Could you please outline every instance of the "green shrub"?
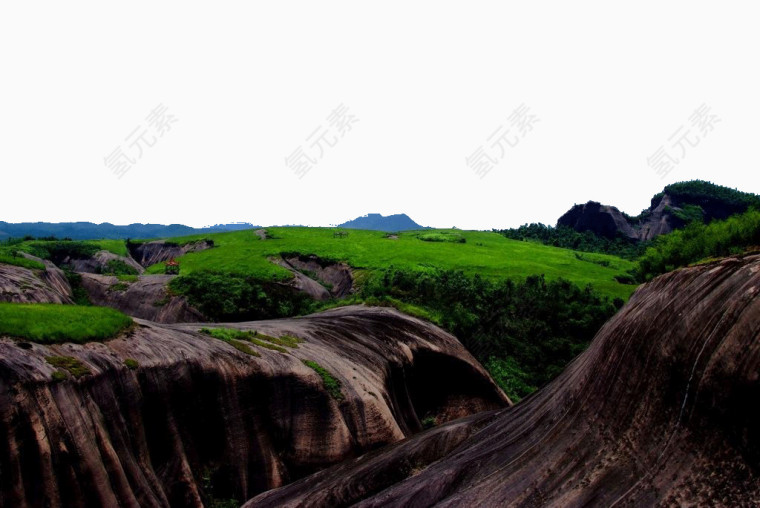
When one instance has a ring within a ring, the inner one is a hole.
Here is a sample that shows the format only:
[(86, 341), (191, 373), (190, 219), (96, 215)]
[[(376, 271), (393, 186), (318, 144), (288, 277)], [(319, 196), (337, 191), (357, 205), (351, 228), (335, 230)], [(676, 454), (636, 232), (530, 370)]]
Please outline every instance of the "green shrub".
[(423, 429), (428, 429), (433, 427), (437, 425), (437, 419), (433, 416), (426, 416), (426, 417), (422, 419), (421, 424)]
[(683, 229), (658, 237), (638, 262), (638, 274), (641, 280), (649, 280), (656, 276), (705, 259), (721, 257), (741, 253), (753, 247), (760, 246), (760, 211), (753, 209), (743, 214), (733, 216), (723, 221), (714, 221), (706, 225), (694, 221)]
[(85, 306), (91, 306), (92, 304), (89, 297), (89, 294), (82, 284), (82, 276), (79, 274), (73, 271), (68, 267), (64, 267), (63, 270), (72, 289), (72, 299), (76, 305)]
[(61, 382), (67, 379), (67, 374), (65, 371), (61, 370), (57, 370), (53, 372), (51, 377), (52, 381), (56, 383)]
[(126, 291), (129, 287), (129, 284), (121, 282), (120, 282), (110, 286), (107, 291), (112, 292), (122, 292)]
[(131, 370), (135, 370), (139, 368), (139, 364), (136, 360), (129, 358), (128, 358), (124, 360), (124, 364), (127, 368)]
[(107, 262), (105, 267), (100, 272), (105, 275), (128, 276), (134, 276), (138, 275), (139, 271), (125, 262), (121, 260), (112, 259)]
[(328, 371), (317, 363), (309, 360), (303, 360), (304, 364), (315, 371), (322, 379), (325, 387), (329, 394), (338, 402), (342, 401), (345, 397), (341, 389), (342, 383), (331, 375), (329, 371)]
[(189, 302), (208, 318), (215, 321), (241, 321), (291, 316), (305, 313), (314, 307), (310, 296), (271, 281), (263, 281), (248, 276), (209, 271), (198, 271), (172, 279), (169, 286), (173, 293), (187, 297)]

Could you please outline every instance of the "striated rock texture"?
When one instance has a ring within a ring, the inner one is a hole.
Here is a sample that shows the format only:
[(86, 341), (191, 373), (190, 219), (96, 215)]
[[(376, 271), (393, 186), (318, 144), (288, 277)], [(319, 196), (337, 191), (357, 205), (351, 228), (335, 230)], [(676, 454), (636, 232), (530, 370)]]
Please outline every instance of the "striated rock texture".
[(313, 256), (290, 256), (280, 259), (272, 258), (271, 261), (291, 271), (293, 278), (287, 285), (307, 294), (314, 299), (323, 301), (333, 298), (343, 298), (353, 293), (353, 276), (351, 268), (347, 265), (342, 263), (326, 262), (317, 257)]
[(188, 253), (202, 251), (213, 247), (213, 241), (207, 240), (201, 240), (180, 246), (175, 243), (162, 240), (136, 244), (128, 244), (128, 248), (131, 256), (143, 267), (147, 267), (157, 263), (168, 261), (171, 259), (180, 257)]
[(87, 292), (91, 302), (96, 305), (114, 308), (130, 316), (162, 323), (197, 322), (205, 320), (202, 314), (188, 303), (185, 297), (173, 296), (168, 292), (168, 283), (175, 276), (169, 275), (160, 275), (140, 276), (136, 282), (120, 281), (117, 277), (82, 273), (82, 286)]
[(144, 273), (144, 268), (130, 257), (123, 257), (108, 251), (103, 250), (98, 252), (90, 258), (82, 259), (69, 259), (63, 260), (62, 265), (67, 264), (71, 266), (74, 271), (82, 273), (101, 273), (106, 271), (110, 261), (119, 261), (134, 269), (138, 273)]
[(69, 304), (73, 303), (71, 287), (64, 273), (49, 261), (46, 261), (27, 255), (28, 258), (35, 260), (45, 265), (45, 270), (34, 270), (0, 263), (0, 302), (27, 303), (46, 303)]
[(408, 440), (316, 474), (291, 485), (258, 496), (245, 506), (406, 506), (410, 507), (445, 506), (731, 506), (760, 506), (760, 255), (684, 269), (661, 277), (639, 289), (625, 307), (599, 333), (586, 353), (577, 358), (558, 379), (515, 407), (472, 416), (422, 433)]
[[(288, 333), (305, 341), (284, 353), (250, 344), (260, 357), (245, 354), (227, 343), (197, 332), (200, 324), (160, 325), (141, 320), (133, 331), (105, 343), (48, 346), (21, 344), (0, 338), (0, 507), (37, 506), (67, 507), (112, 506), (157, 507), (210, 505), (212, 498), (244, 500), (326, 467), (420, 432), (422, 418), (431, 417), (444, 421), (505, 406), (509, 402), (483, 369), (455, 338), (430, 324), (385, 308), (347, 307), (307, 317), (233, 325), (277, 337)], [(92, 374), (55, 383), (50, 379), (55, 369), (44, 360), (49, 355), (73, 356), (89, 368)], [(301, 360), (315, 361), (341, 383), (340, 396), (330, 394), (321, 376)], [(134, 371), (123, 364), (130, 357), (140, 364)]]

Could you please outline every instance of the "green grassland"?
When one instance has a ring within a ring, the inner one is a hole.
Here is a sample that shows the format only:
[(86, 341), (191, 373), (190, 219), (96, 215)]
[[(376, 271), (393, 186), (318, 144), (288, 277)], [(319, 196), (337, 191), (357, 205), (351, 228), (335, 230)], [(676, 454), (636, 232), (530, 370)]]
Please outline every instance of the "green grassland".
[[(510, 278), (521, 279), (534, 274), (544, 274), (549, 281), (562, 277), (583, 287), (589, 284), (606, 296), (627, 299), (636, 286), (619, 284), (614, 276), (623, 275), (634, 267), (634, 263), (614, 256), (585, 253), (580, 260), (574, 251), (534, 243), (511, 240), (497, 233), (450, 230), (431, 230), (399, 233), (395, 239), (383, 232), (356, 230), (349, 230), (347, 237), (336, 237), (332, 228), (294, 228), (267, 228), (270, 239), (262, 240), (250, 230), (182, 238), (173, 241), (186, 242), (194, 240), (213, 239), (215, 248), (188, 254), (179, 259), (182, 276), (200, 270), (210, 270), (254, 276), (263, 279), (288, 279), (291, 275), (287, 270), (271, 262), (269, 258), (277, 258), (284, 254), (315, 255), (323, 259), (344, 262), (361, 272), (382, 270), (390, 267), (423, 271), (439, 269), (461, 270), (468, 275), (479, 275), (491, 280)], [(162, 273), (164, 268), (162, 263), (149, 268), (147, 273)]]
[(132, 319), (113, 309), (100, 307), (88, 307), (71, 305), (0, 303), (0, 336), (8, 336), (46, 344), (67, 342), (82, 343), (97, 340), (105, 340), (115, 336), (132, 325)]

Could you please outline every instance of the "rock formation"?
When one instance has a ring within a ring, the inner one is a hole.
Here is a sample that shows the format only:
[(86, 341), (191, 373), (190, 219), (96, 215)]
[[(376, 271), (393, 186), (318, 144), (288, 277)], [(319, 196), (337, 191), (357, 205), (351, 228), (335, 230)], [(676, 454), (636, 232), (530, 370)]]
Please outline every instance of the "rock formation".
[[(137, 507), (200, 506), (214, 498), (243, 500), (335, 464), (421, 432), (423, 419), (441, 422), (506, 406), (509, 402), (478, 363), (455, 338), (432, 325), (386, 308), (346, 307), (307, 317), (229, 325), (274, 337), (295, 336), (304, 342), (282, 352), (248, 343), (256, 357), (200, 332), (198, 324), (162, 325), (139, 320), (133, 330), (108, 342), (43, 346), (0, 338), (0, 507), (35, 506), (59, 507), (114, 506)], [(51, 376), (56, 369), (45, 360), (51, 355), (76, 357), (92, 373), (56, 382)], [(337, 393), (314, 368), (303, 361), (314, 361), (340, 383)]]
[(45, 270), (36, 270), (0, 263), (0, 302), (27, 303), (46, 303), (69, 304), (73, 303), (71, 287), (64, 273), (52, 263), (29, 255), (24, 256), (45, 265)]
[(559, 378), (515, 407), (476, 415), (450, 423), (252, 499), (247, 507), (343, 506), (382, 507), (473, 506), (760, 506), (760, 256), (749, 256), (683, 269), (660, 277), (640, 288), (626, 305), (599, 333), (588, 350), (574, 361)]
[(168, 261), (171, 259), (180, 257), (190, 252), (195, 252), (205, 250), (213, 247), (213, 241), (201, 240), (182, 245), (167, 241), (161, 240), (137, 244), (128, 244), (129, 251), (134, 260), (142, 266), (147, 267), (157, 263)]
[(168, 283), (175, 276), (167, 275), (161, 275), (139, 276), (137, 282), (120, 281), (117, 277), (82, 273), (82, 286), (87, 291), (90, 301), (95, 305), (112, 307), (130, 316), (161, 323), (198, 322), (205, 320), (201, 313), (188, 304), (185, 297), (171, 295), (168, 289)]

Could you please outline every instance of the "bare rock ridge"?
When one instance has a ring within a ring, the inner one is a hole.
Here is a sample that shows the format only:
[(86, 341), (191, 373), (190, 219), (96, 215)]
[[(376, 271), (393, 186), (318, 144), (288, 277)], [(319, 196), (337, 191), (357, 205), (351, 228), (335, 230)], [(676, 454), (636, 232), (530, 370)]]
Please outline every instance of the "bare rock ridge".
[(575, 360), (560, 377), (515, 407), (476, 415), (452, 422), (252, 499), (246, 507), (345, 506), (377, 507), (478, 506), (759, 506), (760, 498), (760, 256), (750, 256), (684, 269), (660, 277), (639, 289), (625, 307), (600, 331), (587, 351)]
[(701, 220), (707, 223), (713, 220), (723, 220), (733, 215), (746, 212), (749, 207), (760, 206), (760, 196), (700, 181), (678, 183), (666, 186), (663, 191), (652, 198), (650, 206), (635, 218), (620, 212), (617, 208), (590, 201), (584, 205), (576, 205), (558, 220), (558, 226), (568, 226), (580, 232), (590, 231), (599, 236), (610, 238), (618, 237), (646, 241), (683, 227), (691, 220)]
[(590, 201), (583, 205), (576, 205), (558, 220), (558, 225), (567, 226), (572, 228), (579, 232), (590, 231), (601, 237), (612, 238), (621, 236), (629, 239), (646, 241), (684, 226), (685, 222), (674, 214), (673, 210), (680, 211), (679, 207), (675, 206), (672, 198), (668, 195), (664, 195), (655, 202), (643, 217), (635, 219), (630, 218), (613, 206), (603, 205), (597, 202)]
[[(244, 500), (329, 466), (414, 435), (422, 430), (422, 419), (431, 418), (442, 422), (506, 406), (509, 402), (484, 370), (454, 337), (430, 324), (385, 308), (348, 307), (306, 317), (229, 325), (279, 338), (288, 333), (304, 341), (284, 352), (249, 344), (259, 356), (248, 355), (227, 343), (198, 332), (199, 324), (161, 325), (141, 320), (133, 330), (105, 343), (51, 345), (21, 344), (0, 337), (0, 507), (32, 506), (69, 507), (104, 506), (142, 507), (199, 506), (213, 498)], [(86, 376), (54, 382), (51, 377), (55, 369), (44, 359), (52, 355), (74, 357), (92, 372)], [(329, 390), (323, 377), (303, 361), (312, 360), (340, 382), (339, 393)], [(124, 364), (126, 358), (139, 362), (133, 371)]]

